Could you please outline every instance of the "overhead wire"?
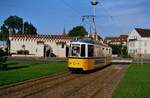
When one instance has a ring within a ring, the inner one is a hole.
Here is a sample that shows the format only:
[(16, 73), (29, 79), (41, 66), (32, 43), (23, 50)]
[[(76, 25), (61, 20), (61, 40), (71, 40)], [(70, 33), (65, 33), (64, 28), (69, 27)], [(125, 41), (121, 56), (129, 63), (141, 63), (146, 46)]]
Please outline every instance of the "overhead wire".
[[(100, 5), (103, 9), (104, 9), (105, 13), (109, 16), (112, 21), (117, 28), (120, 28), (120, 29), (123, 34), (123, 31), (120, 27), (117, 27), (120, 25), (117, 25), (117, 23), (114, 17), (114, 15), (113, 17), (101, 2)], [(112, 34), (116, 36), (118, 34)]]
[[(72, 10), (75, 14), (79, 16), (79, 15), (83, 14), (77, 10), (70, 5), (69, 3), (64, 0), (58, 0), (61, 2), (66, 6)], [(110, 15), (110, 14), (106, 8), (101, 4), (103, 3), (100, 3), (101, 7), (103, 8), (105, 12), (110, 18), (114, 23), (116, 26), (117, 26), (115, 21), (112, 15)], [(82, 24), (82, 20), (80, 24), (81, 26)], [(83, 25), (85, 25), (84, 23)]]
[(77, 15), (81, 14), (79, 11), (72, 7), (69, 3), (64, 0), (58, 0), (61, 2), (69, 8), (74, 11)]

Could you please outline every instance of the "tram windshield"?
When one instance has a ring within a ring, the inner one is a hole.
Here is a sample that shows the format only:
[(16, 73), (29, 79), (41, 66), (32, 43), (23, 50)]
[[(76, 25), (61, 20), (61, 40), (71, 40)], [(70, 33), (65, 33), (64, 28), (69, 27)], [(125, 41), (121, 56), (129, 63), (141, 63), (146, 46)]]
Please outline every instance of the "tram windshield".
[(71, 56), (76, 57), (80, 57), (80, 45), (78, 44), (72, 44), (71, 55)]

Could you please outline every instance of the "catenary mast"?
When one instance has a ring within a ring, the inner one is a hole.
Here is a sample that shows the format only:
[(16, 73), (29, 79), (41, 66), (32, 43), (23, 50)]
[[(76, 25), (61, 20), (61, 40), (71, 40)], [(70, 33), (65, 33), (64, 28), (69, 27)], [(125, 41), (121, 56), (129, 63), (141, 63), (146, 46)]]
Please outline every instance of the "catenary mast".
[(91, 3), (91, 4), (93, 8), (93, 14), (91, 15), (86, 15), (82, 16), (82, 23), (87, 25), (88, 23), (90, 26), (90, 32), (89, 36), (93, 37), (96, 41), (97, 39), (97, 35), (96, 24), (95, 20), (96, 16), (96, 6), (98, 5), (98, 1), (96, 0), (92, 0)]

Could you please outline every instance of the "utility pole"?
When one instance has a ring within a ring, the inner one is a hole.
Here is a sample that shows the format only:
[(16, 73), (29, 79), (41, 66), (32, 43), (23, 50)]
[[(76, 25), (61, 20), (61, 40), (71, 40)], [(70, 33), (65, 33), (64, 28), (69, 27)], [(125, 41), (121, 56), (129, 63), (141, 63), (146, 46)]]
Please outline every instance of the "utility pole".
[(96, 24), (95, 20), (96, 16), (96, 6), (98, 3), (98, 1), (96, 0), (92, 0), (91, 3), (91, 4), (93, 8), (93, 14), (91, 15), (86, 15), (82, 16), (82, 23), (83, 25), (87, 25), (90, 26), (90, 33), (92, 33), (88, 35), (91, 36), (96, 40), (98, 39), (97, 35)]
[(22, 30), (23, 35), (24, 33), (24, 23), (23, 21)]
[(94, 32), (97, 36), (96, 27), (95, 19), (96, 15), (96, 6), (97, 6), (99, 2), (96, 0), (92, 0), (91, 3), (91, 4), (93, 7), (93, 16), (95, 16), (93, 19), (94, 28)]
[(91, 3), (91, 4), (93, 7), (93, 13), (94, 11), (93, 15), (96, 15), (96, 6), (99, 2), (96, 0), (92, 0)]

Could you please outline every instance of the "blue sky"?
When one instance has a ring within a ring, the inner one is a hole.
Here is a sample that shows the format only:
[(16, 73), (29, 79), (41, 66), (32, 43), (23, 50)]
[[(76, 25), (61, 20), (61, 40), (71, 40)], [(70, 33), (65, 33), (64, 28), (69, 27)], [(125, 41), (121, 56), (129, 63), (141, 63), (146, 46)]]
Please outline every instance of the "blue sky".
[[(4, 20), (9, 16), (12, 15), (16, 15), (21, 17), (26, 21), (28, 21), (32, 23), (37, 29), (39, 34), (61, 34), (63, 31), (65, 25), (67, 31), (69, 31), (73, 27), (77, 25), (80, 25), (81, 21), (81, 16), (85, 15), (89, 15), (92, 14), (92, 7), (90, 4), (90, 0), (1, 0), (0, 3), (0, 25), (2, 25)], [(145, 28), (150, 28), (150, 10), (149, 12), (150, 6), (150, 0), (98, 0), (99, 4), (96, 9), (96, 13), (97, 17), (96, 19), (97, 31), (101, 36), (116, 36), (122, 34), (128, 34), (132, 29), (136, 27)]]

